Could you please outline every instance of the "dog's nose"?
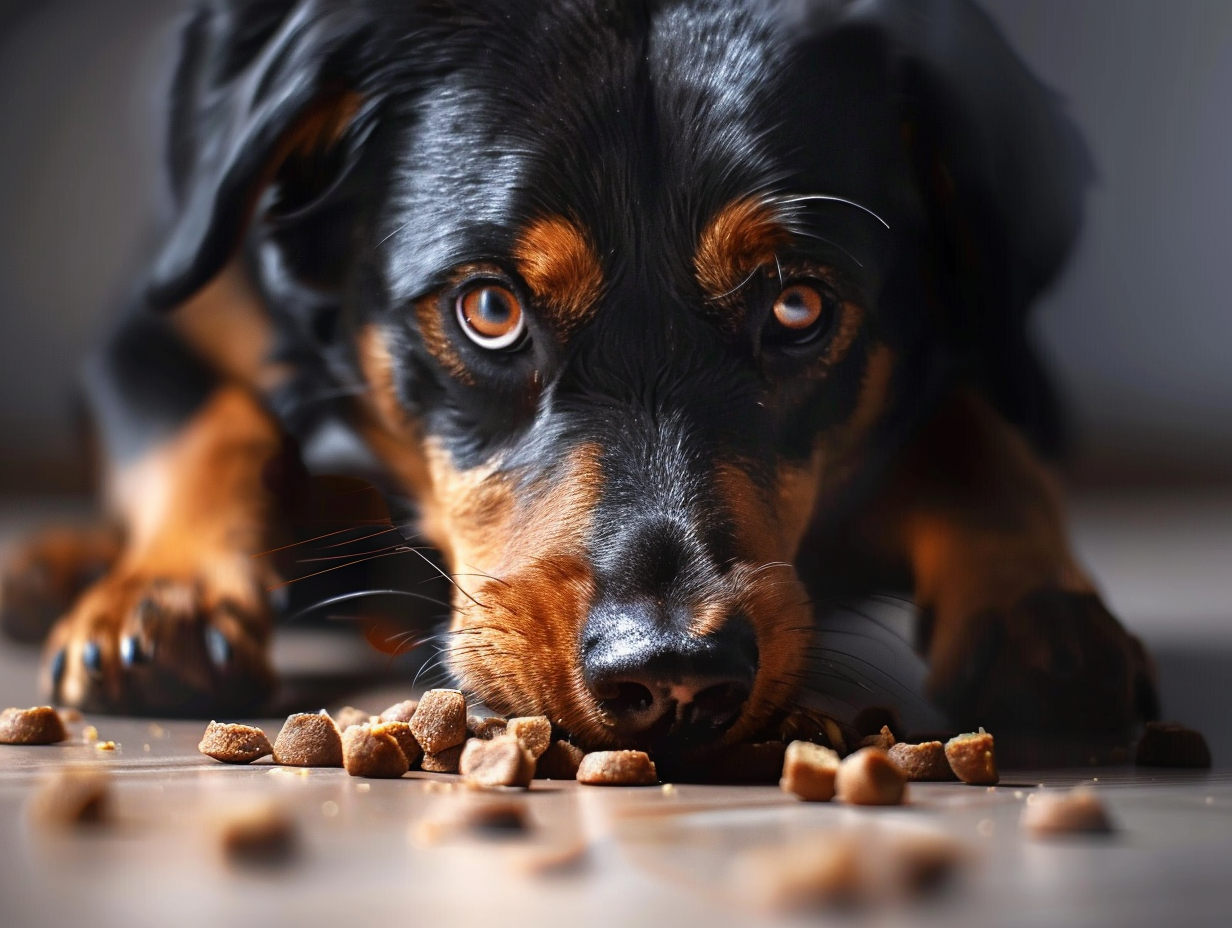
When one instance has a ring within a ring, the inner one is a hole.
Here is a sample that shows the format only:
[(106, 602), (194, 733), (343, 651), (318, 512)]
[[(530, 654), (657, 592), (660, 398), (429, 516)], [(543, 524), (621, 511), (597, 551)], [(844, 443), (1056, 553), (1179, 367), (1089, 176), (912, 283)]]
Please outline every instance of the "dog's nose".
[(716, 739), (736, 721), (753, 687), (758, 661), (756, 638), (748, 619), (739, 614), (728, 617), (718, 630), (701, 637), (688, 632), (688, 610), (674, 610), (653, 601), (601, 603), (590, 611), (583, 635), (581, 656), (585, 682), (618, 735), (642, 743), (699, 744)]

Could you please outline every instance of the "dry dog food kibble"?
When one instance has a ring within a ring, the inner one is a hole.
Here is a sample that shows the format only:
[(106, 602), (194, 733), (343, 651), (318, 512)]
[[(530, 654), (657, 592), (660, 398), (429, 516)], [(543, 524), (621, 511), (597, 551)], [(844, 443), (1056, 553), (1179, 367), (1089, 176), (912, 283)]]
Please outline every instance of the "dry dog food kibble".
[(851, 804), (876, 806), (901, 804), (904, 798), (907, 780), (905, 775), (884, 750), (870, 747), (857, 750), (842, 761), (835, 777), (835, 792), (838, 799)]
[(794, 741), (787, 747), (782, 767), (781, 788), (807, 801), (829, 802), (835, 794), (835, 780), (840, 764), (840, 758), (836, 752), (829, 748), (803, 741)]
[(246, 764), (273, 753), (273, 748), (264, 732), (260, 728), (239, 724), (210, 722), (198, 746), (199, 752), (219, 761), (236, 764)]
[(53, 708), (45, 706), (26, 709), (8, 708), (0, 712), (0, 743), (26, 745), (44, 745), (58, 743), (67, 739), (67, 734), (60, 716)]
[(298, 713), (288, 717), (276, 739), (273, 748), (274, 761), (279, 765), (305, 767), (340, 767), (344, 764), (341, 737), (333, 720), (326, 714)]
[(221, 825), (220, 844), (225, 860), (234, 865), (248, 867), (275, 867), (287, 864), (296, 857), (299, 847), (298, 832), (295, 821), (283, 810), (273, 805), (264, 805), (235, 813)]
[(897, 743), (896, 739), (888, 726), (883, 725), (877, 734), (866, 736), (860, 740), (858, 747), (876, 747), (887, 751)]
[(460, 760), (464, 747), (462, 743), (435, 753), (424, 752), (421, 764), (421, 769), (428, 772), (445, 773), (458, 773)]
[(506, 731), (520, 742), (533, 759), (538, 760), (543, 754), (551, 743), (552, 728), (549, 720), (544, 716), (518, 717), (509, 719), (507, 724)]
[(596, 752), (585, 755), (581, 762), (576, 777), (578, 782), (590, 785), (653, 785), (659, 783), (655, 766), (646, 753), (632, 750), (613, 751)]
[(410, 721), (412, 731), (427, 754), (439, 754), (465, 741), (467, 736), (466, 721), (466, 704), (464, 695), (458, 690), (437, 689), (428, 691), (420, 701)]
[(1212, 763), (1211, 755), (1204, 736), (1197, 731), (1175, 723), (1148, 722), (1136, 748), (1135, 763), (1140, 766), (1182, 767), (1189, 768), (1209, 768)]
[(1032, 793), (1024, 807), (1020, 820), (1021, 828), (1037, 838), (1079, 833), (1108, 834), (1114, 829), (1101, 801), (1092, 789), (1080, 787), (1065, 791)]
[(822, 841), (812, 840), (758, 847), (740, 853), (735, 862), (732, 878), (737, 892), (759, 905), (776, 910), (799, 910), (858, 901), (864, 890), (860, 847), (853, 837), (839, 833)]
[(395, 721), (410, 722), (416, 711), (418, 704), (418, 700), (405, 700), (387, 708), (380, 715), (381, 721)]
[(528, 787), (535, 773), (535, 762), (522, 743), (512, 736), (506, 735), (489, 740), (472, 739), (467, 742), (460, 758), (459, 769), (470, 785), (482, 787)]
[(409, 768), (413, 769), (420, 761), (423, 755), (423, 750), (413, 733), (408, 723), (399, 721), (381, 721), (371, 724), (374, 730), (379, 729), (390, 735), (397, 741), (407, 760)]
[(979, 785), (994, 785), (1000, 780), (996, 762), (994, 740), (992, 735), (981, 729), (976, 733), (961, 734), (950, 739), (945, 746), (946, 758), (954, 774), (964, 783)]
[(507, 721), (499, 717), (481, 717), (472, 715), (467, 717), (467, 729), (469, 737), (489, 740), (506, 733)]
[(342, 735), (344, 767), (351, 776), (375, 778), (399, 778), (409, 769), (408, 760), (395, 738), (381, 727), (366, 724), (350, 726)]
[(346, 706), (333, 715), (336, 725), (340, 732), (344, 732), (353, 725), (360, 725), (371, 722), (371, 715), (364, 710), (351, 706)]
[(582, 749), (566, 741), (558, 740), (553, 742), (539, 759), (536, 765), (535, 776), (542, 779), (569, 780), (576, 779), (577, 772), (584, 754)]
[(46, 780), (30, 800), (29, 814), (32, 821), (44, 827), (62, 828), (85, 824), (101, 824), (107, 821), (110, 791), (110, 778), (104, 771), (87, 767), (70, 767), (59, 771)]
[(948, 762), (944, 747), (940, 741), (929, 741), (917, 744), (896, 743), (888, 749), (888, 755), (904, 772), (909, 781), (953, 781), (957, 779)]

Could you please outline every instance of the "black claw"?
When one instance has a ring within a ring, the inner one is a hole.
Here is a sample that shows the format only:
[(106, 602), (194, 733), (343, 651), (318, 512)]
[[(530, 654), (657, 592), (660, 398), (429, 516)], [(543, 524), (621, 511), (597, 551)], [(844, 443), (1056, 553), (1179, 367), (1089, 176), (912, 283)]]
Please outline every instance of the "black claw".
[(101, 650), (97, 642), (90, 640), (85, 643), (82, 648), (81, 657), (82, 663), (86, 670), (92, 674), (97, 674), (101, 673), (102, 667), (102, 661)]
[(133, 634), (122, 638), (119, 643), (119, 651), (122, 662), (127, 666), (132, 666), (147, 663), (150, 657), (145, 651), (139, 638)]
[(224, 667), (230, 662), (232, 655), (232, 647), (230, 642), (220, 630), (214, 627), (208, 627), (205, 633), (205, 644), (210, 657), (214, 664), (220, 668)]
[(52, 657), (49, 666), (50, 677), (53, 688), (58, 688), (63, 678), (66, 664), (66, 653), (64, 648), (60, 648)]

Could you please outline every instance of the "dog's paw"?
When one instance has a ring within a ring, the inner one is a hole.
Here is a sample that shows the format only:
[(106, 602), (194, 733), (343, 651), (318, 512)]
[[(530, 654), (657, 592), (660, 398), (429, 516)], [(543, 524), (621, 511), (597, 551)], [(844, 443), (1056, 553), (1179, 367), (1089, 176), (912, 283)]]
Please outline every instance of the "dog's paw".
[(1138, 639), (1128, 633), (1094, 594), (1042, 589), (1027, 596), (1007, 611), (989, 610), (972, 617), (957, 636), (951, 636), (948, 653), (934, 653), (929, 688), (931, 697), (960, 727), (982, 725), (994, 730), (1120, 734), (1139, 720), (1156, 717), (1158, 708), (1154, 666)]
[(240, 596), (222, 595), (205, 577), (173, 578), (113, 572), (87, 591), (70, 613), (54, 627), (45, 648), (42, 676), (43, 687), (53, 702), (93, 711), (141, 714), (196, 715), (251, 712), (259, 709), (273, 689), (274, 677), (267, 658), (271, 619), (258, 588)]
[(31, 537), (13, 551), (0, 571), (0, 629), (15, 640), (35, 642), (45, 638), (57, 619), (66, 613), (83, 590), (102, 577), (118, 557), (120, 549), (120, 533), (112, 527), (99, 526), (86, 528), (64, 527), (48, 528)]

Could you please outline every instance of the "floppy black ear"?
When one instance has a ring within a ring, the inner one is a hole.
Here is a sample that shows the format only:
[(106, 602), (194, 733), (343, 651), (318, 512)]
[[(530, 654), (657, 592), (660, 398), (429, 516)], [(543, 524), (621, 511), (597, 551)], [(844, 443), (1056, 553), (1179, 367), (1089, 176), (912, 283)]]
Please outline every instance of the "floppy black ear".
[(1086, 147), (1055, 94), (1043, 86), (1016, 55), (988, 15), (969, 0), (861, 0), (849, 6), (844, 19), (874, 28), (888, 40), (896, 86), (904, 103), (904, 131), (929, 214), (932, 231), (940, 325), (956, 357), (985, 388), (1006, 416), (1025, 429), (1045, 451), (1057, 451), (1063, 437), (1053, 395), (1027, 340), (1023, 320), (1032, 301), (1055, 278), (1069, 254), (1080, 229), (1084, 189), (1094, 176)]
[(373, 105), (360, 91), (364, 45), (373, 39), (372, 19), (358, 0), (208, 0), (199, 4), (184, 31), (182, 54), (172, 88), (169, 158), (176, 209), (174, 223), (154, 265), (146, 292), (154, 307), (166, 309), (182, 303), (218, 273), (237, 248), (262, 191), (278, 178), (285, 180), (281, 209), (301, 212), (333, 185), (349, 161), (360, 115)]

